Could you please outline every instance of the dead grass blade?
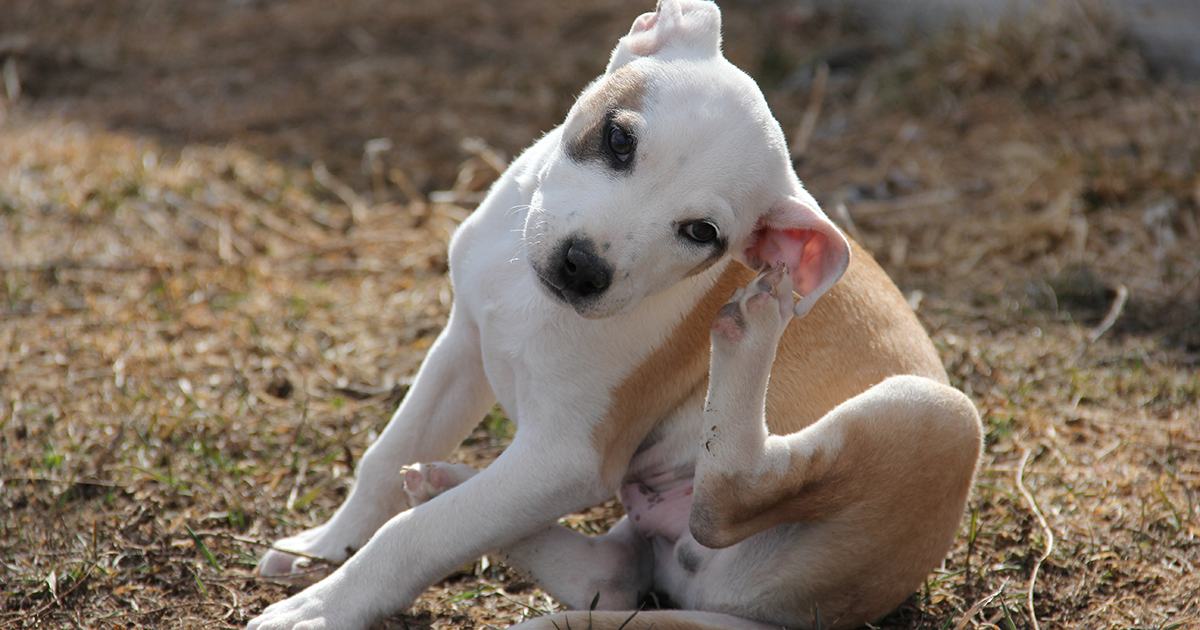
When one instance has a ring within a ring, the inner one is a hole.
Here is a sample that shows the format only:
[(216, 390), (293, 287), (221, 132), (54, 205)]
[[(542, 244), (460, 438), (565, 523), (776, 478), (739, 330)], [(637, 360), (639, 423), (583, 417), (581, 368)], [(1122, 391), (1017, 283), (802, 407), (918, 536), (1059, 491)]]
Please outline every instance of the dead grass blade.
[(800, 161), (804, 159), (823, 106), (830, 72), (829, 64), (822, 62), (815, 67), (812, 89), (809, 102), (796, 133), (791, 148), (791, 156), (794, 161)]
[(1043, 562), (1052, 552), (1055, 540), (1053, 532), (1047, 523), (1036, 501), (1024, 483), (1023, 478), (1026, 464), (1032, 449), (1024, 448), (1017, 472), (1016, 483), (1020, 492), (1029, 504), (1043, 531), (1045, 539), (1045, 545), (1042, 553), (1037, 560), (1031, 572), (1026, 593), (1027, 597), (1027, 604), (1033, 630), (1039, 630), (1039, 624), (1034, 605), (1034, 597), (1033, 593), (1039, 570)]
[(985, 607), (1002, 592), (1007, 583), (1006, 579), (997, 589), (982, 598), (969, 608), (964, 614), (962, 618), (953, 630), (962, 630), (967, 626), (971, 619)]
[(1124, 284), (1119, 284), (1116, 288), (1116, 295), (1109, 310), (1098, 326), (1088, 334), (1088, 343), (1094, 343), (1112, 327), (1120, 316), (1126, 304), (1128, 296), (1128, 290)]

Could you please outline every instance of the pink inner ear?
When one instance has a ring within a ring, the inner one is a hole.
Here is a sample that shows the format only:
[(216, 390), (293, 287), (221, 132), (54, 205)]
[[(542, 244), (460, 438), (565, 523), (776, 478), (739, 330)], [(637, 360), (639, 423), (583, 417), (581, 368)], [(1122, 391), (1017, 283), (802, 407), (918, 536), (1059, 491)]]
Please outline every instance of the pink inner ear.
[(779, 229), (761, 226), (755, 231), (752, 243), (745, 251), (745, 257), (750, 266), (757, 269), (782, 261), (787, 264), (795, 290), (802, 295), (808, 295), (818, 288), (830, 273), (834, 272), (828, 255), (832, 245), (828, 236), (816, 230), (806, 229)]

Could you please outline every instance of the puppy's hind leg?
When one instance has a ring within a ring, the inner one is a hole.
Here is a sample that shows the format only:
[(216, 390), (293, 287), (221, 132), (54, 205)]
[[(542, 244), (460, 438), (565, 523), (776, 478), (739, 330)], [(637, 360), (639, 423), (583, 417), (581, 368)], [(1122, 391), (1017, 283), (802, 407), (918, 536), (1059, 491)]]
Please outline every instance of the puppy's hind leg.
[[(789, 524), (780, 557), (792, 557), (793, 575), (779, 577), (774, 600), (794, 610), (790, 616), (778, 609), (776, 619), (803, 626), (817, 608), (828, 627), (852, 627), (884, 615), (913, 591), (950, 548), (971, 486), (981, 444), (981, 426), (974, 406), (961, 392), (929, 379), (911, 376), (893, 376), (835, 408), (817, 422), (791, 435), (768, 435), (765, 398), (776, 345), (791, 316), (791, 287), (787, 274), (777, 267), (759, 276), (718, 313), (712, 332), (712, 359), (704, 441), (697, 464), (690, 528), (695, 539), (706, 547), (725, 548), (779, 525)], [(721, 592), (697, 593), (699, 601), (720, 601)]]
[(499, 550), (499, 554), (508, 564), (527, 576), (555, 599), (571, 609), (588, 610), (595, 603), (595, 610), (635, 610), (653, 588), (654, 570), (654, 553), (650, 541), (641, 533), (631, 527), (627, 518), (622, 518), (610, 531), (602, 535), (589, 536), (560, 525), (554, 524), (516, 543)]

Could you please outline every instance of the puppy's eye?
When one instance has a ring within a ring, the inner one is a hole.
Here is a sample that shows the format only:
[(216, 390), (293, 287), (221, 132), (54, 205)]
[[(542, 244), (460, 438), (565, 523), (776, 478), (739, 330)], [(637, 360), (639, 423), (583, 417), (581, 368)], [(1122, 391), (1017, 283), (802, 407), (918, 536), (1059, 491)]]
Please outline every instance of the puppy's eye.
[(619, 127), (614, 125), (609, 128), (607, 136), (608, 147), (618, 160), (624, 162), (628, 160), (634, 148), (634, 141), (632, 137)]
[(683, 225), (680, 230), (683, 235), (696, 242), (701, 243), (707, 243), (713, 241), (718, 235), (718, 230), (716, 226), (710, 222), (706, 221), (694, 221)]

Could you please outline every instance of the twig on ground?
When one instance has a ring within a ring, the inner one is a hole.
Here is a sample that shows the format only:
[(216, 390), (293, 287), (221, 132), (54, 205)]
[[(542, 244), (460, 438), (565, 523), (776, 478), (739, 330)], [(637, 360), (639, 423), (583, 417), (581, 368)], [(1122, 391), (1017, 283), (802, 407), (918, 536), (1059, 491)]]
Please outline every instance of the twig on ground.
[(88, 260), (59, 260), (53, 262), (29, 264), (0, 265), (0, 272), (51, 272), (61, 270), (72, 270), (76, 269), (121, 272), (141, 271), (149, 269), (171, 269), (170, 262), (155, 266), (133, 263), (111, 263)]
[(125, 610), (115, 611), (111, 613), (93, 618), (96, 620), (101, 620), (105, 621), (136, 616), (141, 617), (157, 615), (171, 611), (189, 608), (218, 606), (227, 607), (230, 605), (222, 602), (204, 601), (191, 601), (160, 606), (156, 608), (143, 610)]
[(525, 603), (507, 593), (502, 587), (498, 587), (494, 593), (499, 595), (503, 598), (512, 603), (538, 614), (535, 616), (545, 616), (553, 613), (553, 611), (544, 610), (533, 605)]
[[(268, 549), (274, 549), (273, 544), (227, 533), (218, 531), (201, 530), (195, 533), (213, 538), (230, 540), (257, 547)], [(324, 558), (295, 551), (286, 550), (282, 550), (291, 555), (324, 563), (334, 567), (340, 566), (342, 562), (331, 560)]]
[(420, 190), (411, 180), (405, 172), (399, 168), (391, 168), (388, 172), (388, 179), (400, 189), (403, 194), (407, 197), (410, 204), (417, 203), (423, 206), (429, 202)]
[(963, 630), (974, 616), (1002, 592), (1007, 583), (1006, 579), (997, 589), (982, 598), (973, 605), (965, 612), (963, 617), (955, 627), (954, 630)]
[(1096, 341), (1113, 326), (1122, 313), (1128, 297), (1128, 290), (1123, 284), (1119, 284), (1116, 288), (1116, 295), (1107, 314), (1097, 327), (1088, 335), (1088, 343), (1093, 343)]
[[(311, 566), (303, 570), (290, 573), (285, 576), (281, 576), (277, 579), (273, 577), (266, 577), (255, 574), (252, 578), (260, 581), (283, 586), (291, 587), (296, 585), (294, 579), (311, 575), (319, 575), (331, 569), (335, 569), (342, 564), (327, 560), (321, 560), (322, 564), (318, 566)], [(292, 554), (295, 555), (304, 555), (302, 554)]]
[(15, 56), (8, 56), (4, 63), (2, 72), (5, 91), (9, 101), (14, 102), (19, 100), (22, 92), (22, 88), (17, 65), (17, 60)]
[(336, 178), (320, 160), (312, 164), (312, 171), (316, 181), (338, 196), (350, 209), (352, 218), (355, 223), (360, 225), (366, 221), (368, 208), (364, 200), (350, 187)]
[(56, 592), (56, 589), (52, 589), (52, 598), (40, 608), (32, 612), (31, 616), (36, 617), (42, 615), (62, 602), (66, 597), (74, 592), (81, 585), (87, 582), (92, 575), (97, 565), (95, 564), (88, 564), (86, 570), (82, 576), (76, 578), (68, 589), (60, 594)]
[(1122, 284), (1118, 284), (1115, 290), (1116, 295), (1107, 313), (1099, 325), (1088, 334), (1086, 340), (1080, 344), (1078, 349), (1071, 358), (1069, 365), (1075, 365), (1087, 351), (1089, 347), (1093, 344), (1113, 326), (1122, 313), (1128, 298), (1128, 289)]
[(1023, 479), (1024, 470), (1031, 451), (1028, 447), (1023, 451), (1017, 474), (1016, 484), (1021, 493), (1028, 502), (1044, 533), (1045, 539), (1045, 548), (1032, 569), (1027, 589), (1027, 603), (1033, 630), (1039, 630), (1039, 625), (1034, 607), (1033, 592), (1039, 570), (1043, 562), (1051, 554), (1054, 544), (1054, 536), (1031, 493), (1024, 484)]
[(460, 148), (475, 155), (499, 174), (503, 174), (507, 169), (507, 160), (498, 152), (487, 144), (482, 138), (475, 137), (463, 139), (460, 143)]
[(845, 202), (839, 199), (833, 206), (833, 218), (838, 224), (849, 236), (860, 244), (864, 243), (864, 239), (858, 229), (849, 212)]
[(807, 152), (808, 147), (825, 99), (826, 88), (830, 72), (828, 64), (821, 62), (814, 70), (814, 77), (812, 90), (808, 106), (804, 112), (790, 151), (793, 161), (802, 160)]
[(35, 483), (45, 483), (69, 485), (87, 485), (98, 486), (108, 488), (118, 488), (123, 487), (123, 484), (103, 480), (82, 478), (73, 480), (58, 478), (39, 476), (21, 476), (10, 476), (0, 477), (0, 485), (16, 481)]

